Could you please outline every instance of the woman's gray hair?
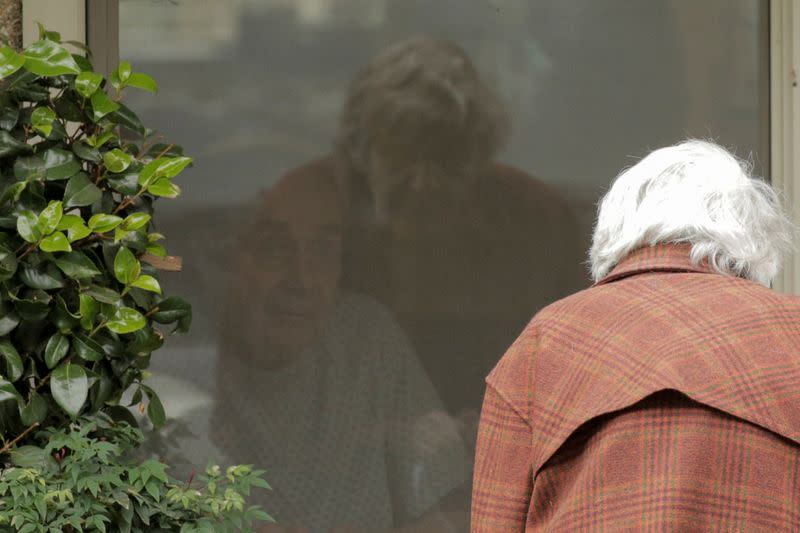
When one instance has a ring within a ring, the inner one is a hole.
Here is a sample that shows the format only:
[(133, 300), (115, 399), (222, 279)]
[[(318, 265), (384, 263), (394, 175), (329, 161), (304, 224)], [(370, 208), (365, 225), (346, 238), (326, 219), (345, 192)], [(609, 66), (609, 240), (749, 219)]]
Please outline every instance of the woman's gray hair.
[(618, 262), (635, 249), (660, 243), (691, 243), (691, 260), (696, 263), (707, 260), (710, 266), (718, 272), (748, 279), (769, 286), (779, 271), (785, 254), (790, 250), (796, 231), (781, 206), (777, 193), (764, 181), (751, 177), (751, 164), (738, 159), (723, 148), (711, 142), (690, 140), (654, 151), (634, 166), (622, 172), (600, 203), (590, 254), (591, 273), (595, 281), (602, 280)]
[(508, 134), (508, 118), (499, 100), (481, 80), (476, 69), (464, 51), (452, 42), (423, 37), (419, 37), (395, 44), (382, 52), (357, 74), (349, 89), (336, 140), (336, 149), (345, 159), (352, 170), (362, 175), (367, 173), (370, 151), (376, 138), (390, 139), (391, 147), (418, 156), (439, 159), (455, 154), (464, 163), (485, 163), (494, 157), (504, 144)]

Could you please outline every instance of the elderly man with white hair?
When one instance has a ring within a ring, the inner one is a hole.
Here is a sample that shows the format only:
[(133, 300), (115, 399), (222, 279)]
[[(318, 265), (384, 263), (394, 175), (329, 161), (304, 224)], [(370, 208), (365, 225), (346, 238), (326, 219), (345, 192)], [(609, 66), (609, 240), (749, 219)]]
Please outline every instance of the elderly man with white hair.
[(712, 142), (689, 141), (653, 152), (618, 177), (600, 205), (590, 256), (594, 285), (539, 312), (488, 377), (475, 466), (472, 509), (472, 532), (567, 531), (800, 531), (800, 299), (769, 289), (792, 239), (793, 228), (782, 211), (776, 194), (767, 184), (749, 176), (748, 166)]

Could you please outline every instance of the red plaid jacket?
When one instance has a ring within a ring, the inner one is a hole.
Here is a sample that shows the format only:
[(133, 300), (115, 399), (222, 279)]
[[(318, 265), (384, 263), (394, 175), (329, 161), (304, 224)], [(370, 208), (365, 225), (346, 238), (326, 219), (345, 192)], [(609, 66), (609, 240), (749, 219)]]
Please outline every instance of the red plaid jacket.
[(549, 306), (538, 313), (488, 377), (478, 441), (472, 507), (472, 532), (567, 531), (800, 531), (800, 298), (781, 294), (744, 279), (716, 274), (705, 264), (692, 266), (686, 245), (661, 245), (633, 252), (597, 285)]

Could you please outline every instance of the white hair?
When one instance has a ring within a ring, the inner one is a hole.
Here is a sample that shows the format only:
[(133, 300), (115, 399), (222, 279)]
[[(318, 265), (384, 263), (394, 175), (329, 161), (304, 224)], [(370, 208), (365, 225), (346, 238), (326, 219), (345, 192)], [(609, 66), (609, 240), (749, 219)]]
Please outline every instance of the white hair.
[(784, 256), (791, 248), (795, 229), (781, 207), (777, 193), (764, 181), (751, 177), (751, 164), (740, 160), (720, 146), (707, 141), (690, 140), (652, 152), (635, 165), (620, 174), (599, 204), (598, 215), (589, 256), (592, 276), (596, 282), (607, 275), (619, 261), (637, 248), (663, 243), (691, 243), (691, 259), (696, 265), (705, 259), (715, 271), (748, 279), (769, 286), (779, 271)]

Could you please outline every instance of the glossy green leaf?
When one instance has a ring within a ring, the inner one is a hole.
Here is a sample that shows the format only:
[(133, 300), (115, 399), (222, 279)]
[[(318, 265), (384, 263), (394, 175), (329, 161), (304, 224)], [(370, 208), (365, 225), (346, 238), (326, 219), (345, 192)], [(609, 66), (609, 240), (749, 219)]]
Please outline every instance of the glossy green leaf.
[(86, 140), (92, 147), (99, 148), (101, 147), (110, 140), (116, 137), (115, 132), (108, 130), (89, 137)]
[(81, 169), (81, 164), (71, 152), (57, 148), (51, 148), (42, 155), (44, 167), (46, 170), (46, 178), (49, 180), (59, 180), (66, 179), (76, 174)]
[(137, 309), (151, 309), (157, 300), (158, 294), (133, 287), (131, 287), (129, 293), (135, 304)]
[(94, 323), (94, 319), (99, 310), (99, 306), (96, 300), (88, 294), (82, 293), (79, 297), (79, 303), (80, 323), (83, 328), (87, 330), (93, 329)]
[(147, 191), (151, 194), (158, 197), (175, 198), (179, 195), (181, 191), (180, 187), (173, 183), (168, 178), (161, 178), (152, 183), (147, 187)]
[(135, 256), (129, 249), (122, 247), (116, 254), (114, 262), (114, 273), (117, 280), (124, 285), (129, 285), (138, 278), (141, 272), (141, 264)]
[(23, 181), (21, 182), (13, 183), (4, 188), (0, 196), (0, 206), (16, 203), (18, 202), (22, 193), (27, 188), (27, 182)]
[(85, 98), (89, 98), (99, 89), (103, 79), (102, 75), (88, 71), (84, 71), (77, 76), (75, 82), (75, 90)]
[(171, 324), (187, 316), (191, 316), (192, 311), (189, 303), (182, 299), (177, 297), (170, 297), (157, 304), (158, 311), (152, 314), (152, 317), (155, 322), (162, 324)]
[(120, 104), (120, 107), (114, 112), (108, 115), (107, 119), (113, 123), (120, 125), (140, 135), (144, 135), (146, 130), (137, 114), (123, 104)]
[(145, 248), (148, 244), (145, 233), (141, 231), (126, 231), (121, 241), (123, 245), (133, 250), (138, 254), (144, 253)]
[(91, 205), (101, 199), (102, 195), (102, 191), (91, 181), (86, 173), (80, 172), (72, 177), (67, 184), (64, 195), (64, 207), (68, 209), (78, 207)]
[(84, 160), (90, 161), (98, 164), (102, 159), (100, 152), (98, 149), (90, 145), (84, 141), (79, 141), (73, 144), (72, 149), (76, 156)]
[(48, 235), (55, 231), (59, 224), (63, 215), (63, 206), (62, 202), (56, 201), (51, 201), (45, 209), (40, 214), (38, 218), (38, 225), (39, 229), (43, 235)]
[(136, 331), (145, 327), (147, 322), (144, 316), (134, 309), (127, 307), (122, 307), (117, 309), (116, 313), (111, 320), (107, 322), (106, 327), (113, 332), (120, 334), (131, 333)]
[(71, 243), (84, 238), (91, 234), (91, 230), (86, 226), (83, 218), (77, 215), (68, 214), (63, 216), (61, 221), (57, 229), (61, 231), (67, 231), (67, 235), (68, 239)]
[(107, 304), (116, 304), (121, 299), (121, 295), (112, 289), (95, 285), (93, 285), (85, 292), (98, 301)]
[(74, 251), (70, 253), (62, 255), (55, 260), (56, 265), (70, 278), (79, 280), (90, 279), (101, 274), (90, 258), (82, 252)]
[(109, 83), (119, 92), (123, 88), (123, 84), (119, 77), (119, 74), (117, 68), (109, 74), (108, 79)]
[(49, 141), (59, 141), (63, 142), (67, 140), (68, 135), (64, 126), (60, 121), (57, 120), (52, 123), (52, 127), (51, 131), (45, 138)]
[(146, 251), (152, 255), (163, 258), (167, 256), (167, 251), (165, 247), (159, 244), (155, 243), (147, 246)]
[(181, 156), (177, 157), (160, 157), (146, 164), (140, 173), (139, 178), (140, 185), (148, 185), (161, 178), (172, 179), (182, 172), (193, 160), (188, 157)]
[[(48, 406), (47, 402), (43, 396), (36, 392), (31, 395), (30, 401), (26, 403), (21, 403), (19, 408), (20, 416), (22, 423), (27, 426), (43, 422), (47, 415), (48, 411)], [(50, 458), (49, 455), (45, 455), (41, 460), (46, 461)]]
[[(13, 90), (18, 100), (32, 102), (44, 102), (48, 100), (50, 96), (50, 91), (48, 87), (34, 83), (29, 84), (20, 84)], [(32, 74), (28, 72), (29, 75), (36, 76)]]
[[(90, 48), (84, 43), (79, 41), (73, 40), (62, 41), (62, 44), (74, 46), (76, 48), (82, 51), (90, 58), (92, 57), (92, 52)], [(73, 54), (73, 56), (83, 71), (93, 70), (93, 68), (90, 61), (85, 57), (83, 55)]]
[(47, 343), (44, 356), (45, 362), (48, 368), (52, 369), (66, 356), (69, 351), (70, 343), (68, 337), (58, 332), (51, 336)]
[(48, 39), (44, 39), (33, 43), (26, 48), (23, 53), (25, 59), (24, 68), (33, 73), (42, 76), (56, 76), (64, 74), (80, 74), (80, 69), (70, 53), (61, 45)]
[(20, 274), (20, 280), (27, 286), (35, 289), (50, 290), (61, 288), (64, 286), (64, 282), (63, 277), (57, 269), (53, 268), (51, 263), (45, 262), (35, 267), (31, 265), (27, 265), (23, 264)]
[(100, 361), (104, 356), (104, 352), (102, 346), (93, 339), (78, 332), (73, 338), (73, 346), (76, 353), (80, 358), (89, 361)]
[(120, 107), (120, 105), (109, 98), (105, 91), (99, 90), (92, 94), (90, 99), (92, 107), (92, 117), (94, 121), (98, 121), (110, 113), (117, 111)]
[(151, 276), (147, 275), (141, 275), (130, 285), (140, 289), (158, 294), (161, 294), (161, 288), (159, 283), (156, 279)]
[(125, 173), (118, 175), (112, 175), (107, 178), (107, 181), (113, 190), (127, 196), (135, 196), (140, 190), (138, 183), (138, 171), (129, 168)]
[(140, 229), (144, 227), (148, 224), (151, 219), (151, 215), (144, 213), (134, 213), (125, 218), (122, 224), (122, 228), (126, 230), (136, 230)]
[(132, 72), (132, 68), (130, 63), (126, 61), (122, 61), (118, 66), (109, 76), (109, 81), (118, 91), (126, 86), (127, 82), (130, 77)]
[(159, 177), (162, 177), (172, 179), (181, 173), (186, 167), (192, 163), (192, 158), (181, 156), (183, 157), (161, 158), (164, 160), (164, 164), (160, 166), (157, 173)]
[(71, 228), (68, 231), (68, 238), (70, 242), (74, 242), (83, 239), (91, 234), (91, 230), (85, 225), (82, 224)]
[(0, 341), (0, 357), (2, 357), (3, 363), (3, 373), (5, 378), (12, 382), (16, 382), (23, 374), (24, 366), (21, 358), (14, 345), (7, 341)]
[(59, 117), (67, 121), (82, 123), (88, 121), (88, 116), (84, 113), (74, 92), (68, 91), (55, 100), (53, 108)]
[(59, 32), (53, 31), (48, 31), (40, 22), (36, 22), (39, 32), (39, 39), (49, 39), (60, 44), (61, 40), (61, 36)]
[(45, 291), (39, 290), (34, 290), (23, 298), (15, 302), (16, 311), (23, 320), (34, 321), (38, 321), (43, 319), (49, 314), (51, 298)]
[(119, 243), (127, 237), (131, 232), (123, 229), (121, 225), (120, 227), (116, 228), (115, 231), (114, 240), (114, 244)]
[(33, 128), (41, 132), (45, 138), (50, 135), (52, 131), (52, 124), (56, 117), (55, 112), (51, 109), (47, 107), (37, 107), (33, 112), (31, 116), (31, 124)]
[(15, 177), (29, 181), (35, 181), (44, 179), (46, 176), (46, 170), (44, 162), (42, 158), (38, 156), (30, 156), (28, 157), (20, 157), (15, 161), (13, 169)]
[(95, 384), (90, 387), (90, 395), (92, 410), (98, 410), (104, 406), (112, 397), (117, 391), (117, 385), (110, 377), (102, 373)]
[(122, 218), (114, 215), (109, 215), (100, 213), (91, 217), (88, 223), (88, 227), (94, 232), (99, 233), (105, 233), (111, 231), (121, 224), (123, 220)]
[(27, 210), (20, 213), (17, 219), (17, 231), (22, 238), (27, 242), (32, 243), (38, 242), (42, 238), (42, 233), (38, 225), (38, 217), (32, 212)]
[(32, 151), (32, 147), (26, 143), (20, 141), (12, 136), (8, 131), (0, 130), (0, 159), (6, 157), (29, 153)]
[(54, 311), (50, 316), (50, 319), (59, 331), (65, 334), (80, 325), (80, 316), (70, 310), (68, 305), (62, 297), (60, 293), (56, 297), (56, 303)]
[(116, 71), (118, 78), (123, 84), (127, 82), (132, 72), (132, 68), (131, 64), (127, 61), (121, 61)]
[(151, 328), (143, 328), (132, 334), (133, 339), (126, 348), (126, 352), (139, 356), (143, 356), (148, 354), (161, 347), (164, 342), (164, 337)]
[(18, 267), (18, 263), (16, 255), (14, 252), (3, 247), (0, 247), (0, 282), (10, 279), (16, 272)]
[(156, 143), (151, 146), (144, 154), (151, 157), (161, 157), (165, 156), (172, 157), (185, 155), (182, 147), (174, 144)]
[(7, 100), (0, 99), (0, 128), (7, 131), (12, 130), (17, 124), (20, 113), (19, 107), (12, 104)]
[(152, 93), (158, 93), (158, 86), (155, 80), (149, 75), (142, 73), (132, 73), (128, 79), (126, 85), (130, 87), (134, 87), (146, 90)]
[(162, 427), (166, 420), (166, 414), (162, 403), (156, 393), (151, 388), (148, 392), (148, 398), (149, 400), (147, 410), (148, 417), (153, 425), (157, 429)]
[[(143, 392), (142, 387), (138, 387), (134, 393), (131, 397), (130, 402), (126, 405), (131, 406), (137, 405), (141, 403), (143, 398)], [(139, 330), (142, 331), (144, 330)]]
[(66, 252), (73, 251), (69, 241), (64, 233), (60, 232), (55, 232), (41, 240), (39, 247), (42, 251), (49, 252)]
[(65, 231), (79, 225), (84, 224), (84, 219), (80, 215), (72, 214), (64, 214), (62, 218), (57, 227), (57, 230)]
[(25, 62), (25, 58), (9, 46), (2, 46), (0, 49), (0, 79), (6, 78), (21, 68)]
[(21, 396), (13, 384), (7, 380), (3, 379), (0, 379), (0, 402), (11, 401), (17, 402), (21, 401)]
[(138, 180), (140, 185), (145, 187), (150, 185), (154, 181), (160, 177), (157, 173), (158, 170), (163, 163), (162, 157), (147, 163), (140, 172)]
[(16, 329), (20, 322), (20, 318), (16, 313), (11, 305), (5, 301), (0, 304), (0, 336), (3, 336), (7, 335)]
[(130, 165), (133, 160), (131, 155), (119, 149), (116, 148), (103, 154), (103, 160), (105, 165), (108, 170), (114, 173), (120, 173), (126, 170)]
[(75, 418), (81, 410), (87, 399), (88, 395), (88, 380), (85, 372), (82, 367), (67, 362), (56, 368), (51, 375), (50, 388), (53, 398), (60, 407), (67, 413)]

